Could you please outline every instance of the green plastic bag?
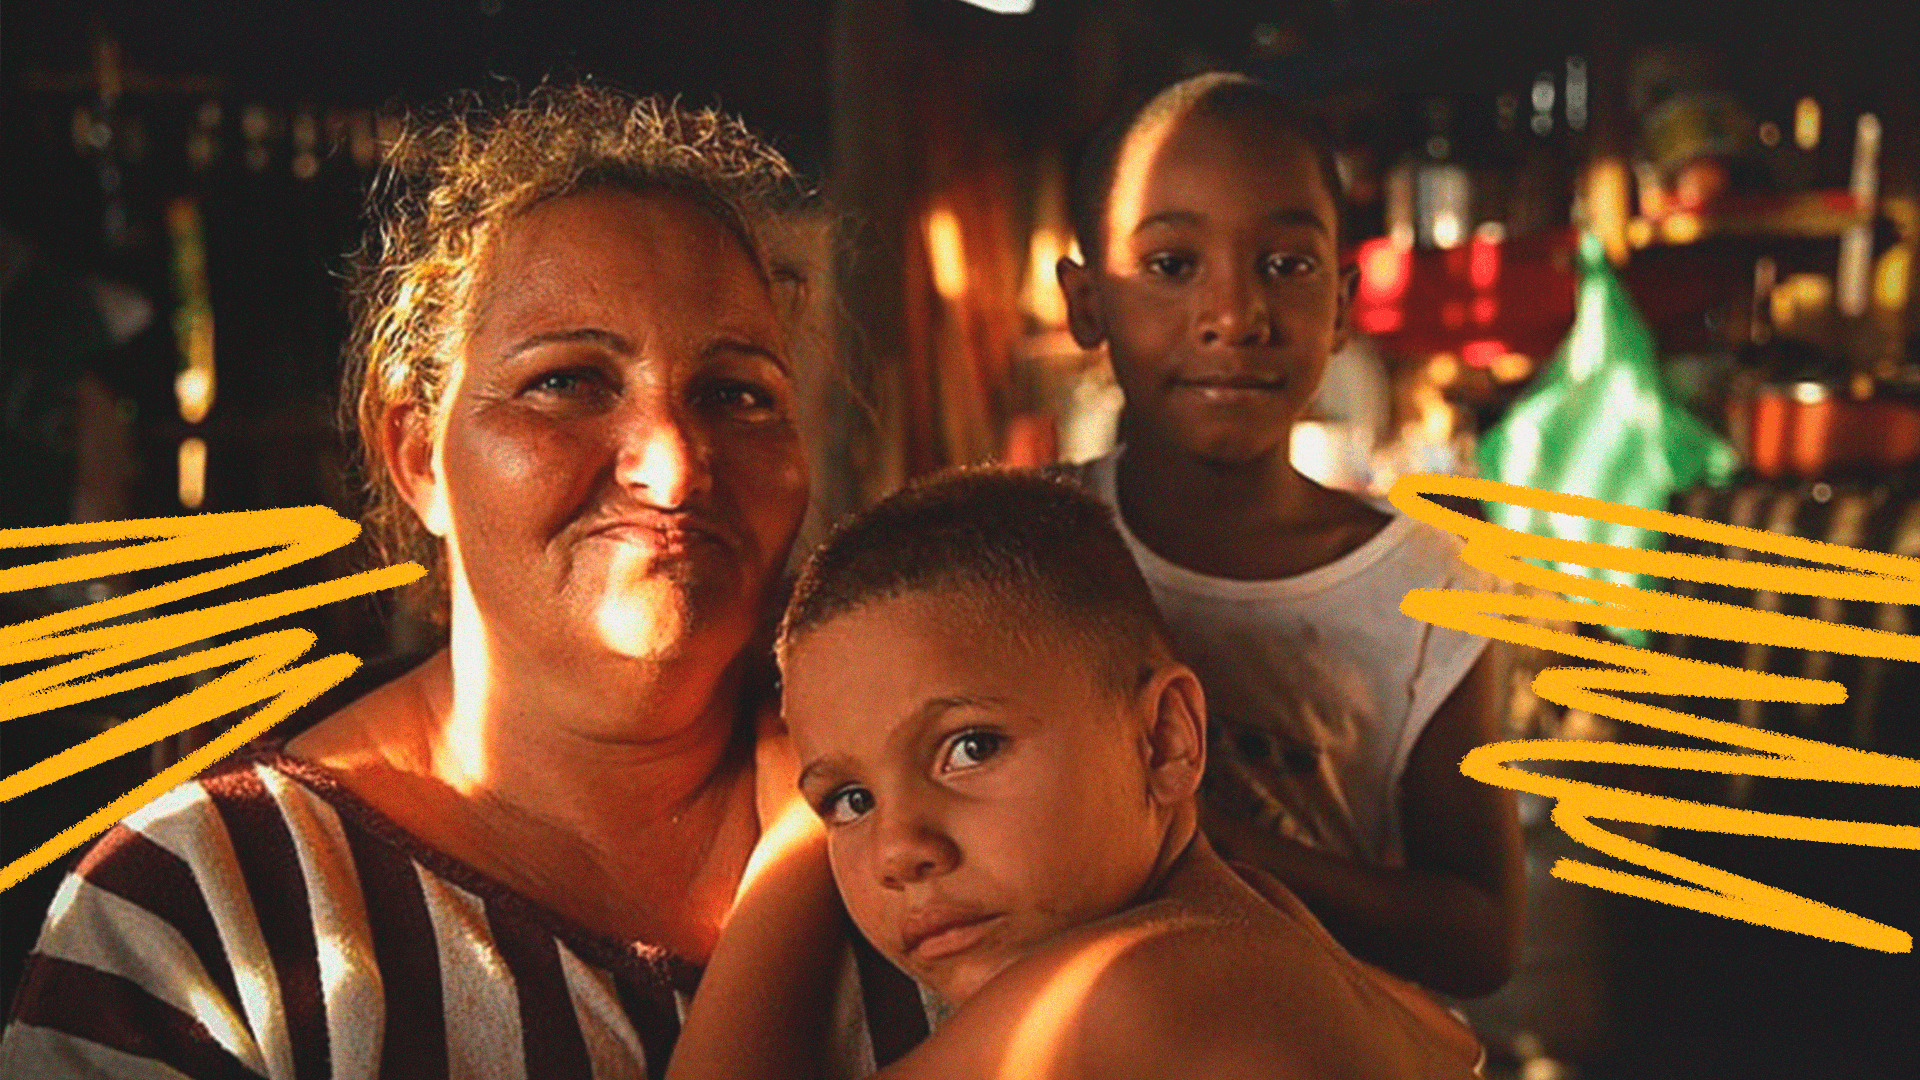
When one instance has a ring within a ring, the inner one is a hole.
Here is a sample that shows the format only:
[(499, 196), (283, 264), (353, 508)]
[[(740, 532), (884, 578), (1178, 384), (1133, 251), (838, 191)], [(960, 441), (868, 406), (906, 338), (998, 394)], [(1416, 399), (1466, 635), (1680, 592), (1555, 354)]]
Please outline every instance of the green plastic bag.
[[(1573, 327), (1544, 372), (1479, 443), (1477, 458), (1482, 475), (1498, 481), (1664, 511), (1673, 493), (1701, 483), (1727, 484), (1738, 466), (1734, 449), (1701, 423), (1667, 388), (1658, 370), (1652, 336), (1607, 262), (1599, 239), (1591, 233), (1582, 236), (1579, 253), (1581, 277)], [(1537, 535), (1647, 549), (1659, 547), (1662, 533), (1504, 504), (1485, 505), (1490, 522)], [(1621, 571), (1559, 563), (1553, 568), (1634, 587), (1657, 587), (1658, 583)], [(1643, 645), (1642, 634), (1615, 629), (1617, 635)]]

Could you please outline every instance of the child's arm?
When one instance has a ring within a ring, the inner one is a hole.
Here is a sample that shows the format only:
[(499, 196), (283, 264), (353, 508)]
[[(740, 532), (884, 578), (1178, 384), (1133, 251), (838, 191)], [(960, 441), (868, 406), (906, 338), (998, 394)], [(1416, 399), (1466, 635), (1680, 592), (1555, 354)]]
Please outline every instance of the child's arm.
[(810, 808), (796, 797), (763, 834), (726, 927), (705, 970), (669, 1063), (667, 1080), (816, 1080), (821, 1075), (836, 966), (846, 947), (845, 919), (828, 862), (824, 829)]
[(1458, 766), (1466, 751), (1499, 738), (1491, 648), (1437, 711), (1413, 749), (1402, 782), (1400, 809), (1406, 867), (1369, 867), (1213, 812), (1203, 816), (1203, 828), (1224, 856), (1263, 868), (1289, 886), (1352, 953), (1392, 972), (1448, 994), (1468, 998), (1492, 993), (1507, 981), (1517, 958), (1524, 905), (1524, 864), (1515, 805), (1511, 793), (1464, 777)]

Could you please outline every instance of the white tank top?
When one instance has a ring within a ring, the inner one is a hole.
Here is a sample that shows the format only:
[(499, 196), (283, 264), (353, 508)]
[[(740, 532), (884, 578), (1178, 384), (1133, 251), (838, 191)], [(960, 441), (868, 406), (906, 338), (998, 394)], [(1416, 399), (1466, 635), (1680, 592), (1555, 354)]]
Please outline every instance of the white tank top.
[[(1121, 521), (1120, 528), (1171, 629), (1176, 653), (1200, 675), (1209, 711), (1209, 796), (1217, 806), (1321, 848), (1374, 866), (1403, 863), (1398, 805), (1401, 778), (1412, 749), (1431, 718), (1481, 654), (1487, 639), (1415, 620), (1398, 611), (1404, 594), (1416, 588), (1483, 589), (1490, 578), (1459, 561), (1459, 539), (1397, 513), (1376, 535), (1339, 560), (1290, 578), (1248, 581), (1210, 577), (1173, 564), (1146, 548)], [(1116, 509), (1115, 465), (1123, 449), (1075, 468), (1071, 475)]]

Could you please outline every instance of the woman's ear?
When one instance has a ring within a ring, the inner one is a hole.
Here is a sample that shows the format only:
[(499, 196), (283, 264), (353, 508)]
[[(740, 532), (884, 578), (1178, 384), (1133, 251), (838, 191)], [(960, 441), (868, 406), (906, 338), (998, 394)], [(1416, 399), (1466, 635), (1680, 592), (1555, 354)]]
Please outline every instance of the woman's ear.
[(444, 539), (450, 531), (450, 516), (437, 455), (432, 422), (426, 410), (416, 402), (390, 407), (383, 418), (381, 433), (385, 458), (390, 475), (398, 491), (430, 534)]
[(1199, 788), (1206, 764), (1206, 709), (1203, 690), (1193, 671), (1184, 665), (1170, 662), (1154, 672), (1141, 692), (1139, 703), (1145, 723), (1146, 760), (1149, 792), (1154, 801), (1165, 807), (1174, 807), (1192, 798)]
[(1064, 296), (1068, 315), (1068, 327), (1075, 341), (1081, 348), (1091, 350), (1103, 343), (1107, 336), (1098, 304), (1097, 284), (1091, 267), (1076, 262), (1069, 257), (1063, 256), (1056, 263), (1056, 275)]

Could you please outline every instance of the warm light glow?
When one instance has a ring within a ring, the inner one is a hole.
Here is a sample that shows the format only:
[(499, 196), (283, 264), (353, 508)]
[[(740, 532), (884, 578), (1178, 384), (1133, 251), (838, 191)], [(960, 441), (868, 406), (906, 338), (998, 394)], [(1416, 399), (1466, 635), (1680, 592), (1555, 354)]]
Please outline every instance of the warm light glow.
[(1008, 14), (1013, 15), (1030, 13), (1034, 6), (1034, 0), (966, 0), (964, 1), (984, 10), (998, 14)]
[(1912, 250), (1907, 244), (1898, 244), (1889, 248), (1878, 261), (1875, 272), (1874, 295), (1877, 307), (1888, 312), (1902, 312), (1907, 305), (1912, 268)]
[(1435, 212), (1432, 224), (1432, 236), (1437, 247), (1448, 249), (1456, 247), (1462, 242), (1465, 232), (1463, 223), (1458, 213), (1452, 210), (1443, 209)]
[(1029, 242), (1027, 269), (1021, 295), (1021, 308), (1045, 329), (1065, 328), (1067, 319), (1065, 301), (1058, 282), (1056, 269), (1059, 260), (1074, 250), (1072, 231), (1066, 220), (1064, 181), (1057, 161), (1049, 157), (1043, 163), (1036, 182), (1035, 223)]
[(1414, 398), (1417, 415), (1417, 429), (1429, 445), (1444, 446), (1450, 443), (1453, 437), (1455, 420), (1454, 410), (1437, 387), (1429, 385), (1416, 388)]
[(1602, 241), (1609, 259), (1615, 265), (1624, 264), (1629, 250), (1626, 234), (1630, 198), (1629, 193), (1630, 171), (1619, 156), (1609, 155), (1595, 159), (1588, 172), (1585, 191), (1588, 223)]
[(1055, 267), (1068, 250), (1060, 231), (1037, 227), (1029, 241), (1028, 272), (1021, 304), (1038, 322), (1047, 327), (1061, 327), (1066, 324), (1067, 314), (1064, 297), (1058, 284)]
[(210, 410), (214, 394), (214, 375), (207, 367), (193, 366), (177, 373), (174, 388), (181, 416), (187, 423), (198, 423), (204, 420)]
[(1366, 242), (1359, 251), (1358, 262), (1361, 272), (1359, 291), (1362, 300), (1372, 304), (1390, 303), (1399, 299), (1405, 292), (1411, 276), (1411, 238), (1384, 237)]
[(1452, 353), (1439, 353), (1430, 358), (1426, 368), (1427, 380), (1436, 387), (1445, 387), (1453, 384), (1459, 376), (1459, 363)]
[(1630, 246), (1637, 248), (1645, 248), (1651, 243), (1655, 235), (1653, 223), (1645, 218), (1634, 218), (1627, 223), (1626, 234)]
[(1791, 275), (1774, 287), (1770, 297), (1770, 312), (1773, 325), (1778, 329), (1784, 330), (1824, 318), (1832, 308), (1834, 296), (1833, 280), (1826, 275), (1815, 273), (1800, 273)]
[(960, 223), (951, 209), (943, 205), (935, 205), (928, 214), (925, 223), (926, 238), (934, 283), (937, 292), (946, 300), (956, 301), (965, 294), (968, 282)]
[(1462, 347), (1461, 356), (1467, 365), (1477, 368), (1490, 368), (1494, 362), (1507, 353), (1505, 344), (1496, 340), (1481, 340), (1468, 343)]
[(189, 437), (181, 442), (178, 452), (178, 497), (182, 506), (188, 509), (197, 509), (204, 503), (206, 474), (207, 450), (204, 441), (197, 437)]
[(1699, 239), (1703, 231), (1703, 223), (1698, 215), (1687, 212), (1677, 212), (1662, 219), (1659, 227), (1661, 236), (1667, 243), (1679, 245), (1691, 243)]
[(1821, 111), (1819, 103), (1815, 98), (1808, 96), (1800, 99), (1796, 104), (1793, 123), (1794, 144), (1803, 150), (1811, 150), (1818, 146), (1821, 133)]
[(1503, 383), (1518, 382), (1527, 378), (1534, 371), (1534, 362), (1531, 357), (1518, 353), (1508, 352), (1496, 358), (1489, 366), (1489, 372), (1496, 381)]

